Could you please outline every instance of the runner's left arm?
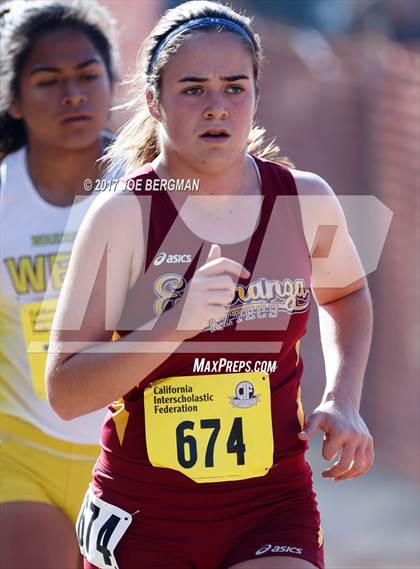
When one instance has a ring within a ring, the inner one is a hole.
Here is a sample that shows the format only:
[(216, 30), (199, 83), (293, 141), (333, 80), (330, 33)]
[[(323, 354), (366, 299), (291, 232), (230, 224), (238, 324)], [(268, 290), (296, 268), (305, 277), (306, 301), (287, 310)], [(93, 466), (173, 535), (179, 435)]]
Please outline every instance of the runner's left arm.
[(345, 218), (334, 192), (322, 178), (313, 174), (300, 172), (294, 173), (300, 199), (303, 223), (312, 259), (312, 290), (319, 309), (321, 340), (326, 372), (326, 384), (321, 402), (310, 416), (304, 431), (298, 436), (303, 440), (308, 440), (319, 430), (324, 432), (323, 456), (327, 461), (339, 456), (332, 467), (323, 472), (323, 476), (339, 480), (348, 479), (363, 475), (373, 466), (373, 441), (366, 425), (359, 413), (363, 382), (371, 342), (373, 317), (371, 299), (361, 263), (348, 231)]

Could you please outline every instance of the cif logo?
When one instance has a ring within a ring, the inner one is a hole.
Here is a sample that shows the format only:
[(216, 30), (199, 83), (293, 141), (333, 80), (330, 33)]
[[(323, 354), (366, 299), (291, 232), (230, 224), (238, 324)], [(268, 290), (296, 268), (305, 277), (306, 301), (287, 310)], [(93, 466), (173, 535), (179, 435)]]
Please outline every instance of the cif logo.
[(254, 394), (254, 387), (252, 383), (248, 381), (243, 381), (238, 384), (235, 391), (236, 397), (237, 398), (243, 400), (248, 400), (252, 398)]
[(241, 381), (236, 387), (235, 392), (235, 396), (230, 397), (231, 404), (235, 407), (240, 408), (247, 408), (253, 406), (257, 404), (261, 396), (255, 394), (254, 386), (251, 382), (247, 381)]
[(187, 263), (191, 262), (191, 255), (185, 254), (176, 254), (172, 255), (165, 252), (162, 252), (158, 254), (153, 263), (156, 266), (158, 266), (165, 262), (168, 263)]

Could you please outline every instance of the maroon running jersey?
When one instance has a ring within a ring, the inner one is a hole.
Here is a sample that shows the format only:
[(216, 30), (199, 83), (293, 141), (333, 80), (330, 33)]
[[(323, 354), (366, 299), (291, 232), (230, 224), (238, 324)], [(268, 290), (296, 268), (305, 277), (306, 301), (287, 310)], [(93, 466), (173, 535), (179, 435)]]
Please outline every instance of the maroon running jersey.
[[(259, 218), (251, 237), (238, 243), (221, 245), (222, 256), (235, 260), (247, 268), (252, 276), (238, 281), (234, 298), (222, 320), (210, 322), (208, 328), (186, 342), (136, 387), (111, 406), (102, 431), (102, 453), (98, 463), (99, 470), (123, 474), (124, 478), (136, 477), (136, 464), (144, 471), (144, 466), (150, 465), (145, 440), (144, 391), (151, 382), (161, 378), (260, 371), (267, 372), (270, 378), (272, 423), (274, 446), (273, 464), (278, 464), (284, 457), (304, 452), (306, 445), (297, 436), (303, 427), (303, 412), (300, 400), (300, 380), (304, 366), (298, 352), (300, 341), (306, 331), (309, 312), (311, 267), (310, 257), (304, 235), (295, 182), (290, 170), (278, 164), (254, 158), (260, 174), (263, 199)], [(135, 192), (142, 208), (145, 231), (146, 255), (145, 266), (133, 287), (129, 290), (118, 330), (118, 335), (123, 336), (155, 318), (182, 300), (184, 292), (197, 267), (203, 265), (208, 255), (211, 243), (204, 241), (189, 229), (178, 214), (169, 194), (170, 187), (160, 187), (160, 181), (150, 165), (145, 165), (131, 177), (137, 188)], [(176, 479), (185, 478), (185, 484), (193, 483), (175, 471)], [(158, 401), (163, 405), (166, 399), (163, 395)], [(190, 190), (188, 197), (195, 199), (194, 192)]]

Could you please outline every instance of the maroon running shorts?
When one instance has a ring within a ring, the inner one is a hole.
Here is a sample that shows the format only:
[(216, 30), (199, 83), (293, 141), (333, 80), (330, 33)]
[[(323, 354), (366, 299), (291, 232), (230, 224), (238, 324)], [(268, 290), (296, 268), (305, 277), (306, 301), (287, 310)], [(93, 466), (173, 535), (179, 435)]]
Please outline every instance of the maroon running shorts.
[[(323, 550), (319, 515), (312, 485), (311, 470), (302, 454), (284, 458), (264, 476), (243, 481), (197, 484), (176, 471), (148, 466), (135, 467), (136, 479), (131, 474), (129, 479), (109, 473), (100, 458), (95, 469), (93, 486), (95, 494), (105, 501), (134, 514), (132, 523), (114, 550), (119, 569), (228, 569), (236, 563), (259, 558), (285, 556), (307, 560), (320, 569), (324, 569)], [(85, 560), (84, 569), (95, 569), (94, 565)]]

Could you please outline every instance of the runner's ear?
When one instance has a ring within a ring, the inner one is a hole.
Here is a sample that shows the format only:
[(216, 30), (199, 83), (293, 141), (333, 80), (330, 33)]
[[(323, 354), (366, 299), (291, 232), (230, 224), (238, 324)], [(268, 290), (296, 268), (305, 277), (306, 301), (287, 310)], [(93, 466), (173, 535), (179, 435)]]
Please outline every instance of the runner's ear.
[(157, 120), (160, 122), (162, 118), (161, 115), (159, 107), (159, 103), (155, 95), (154, 91), (151, 87), (147, 87), (146, 92), (146, 99), (150, 114)]
[(8, 114), (13, 117), (13, 118), (18, 120), (22, 119), (22, 115), (21, 108), (19, 102), (15, 100), (16, 101), (13, 101), (9, 108), (7, 110)]

